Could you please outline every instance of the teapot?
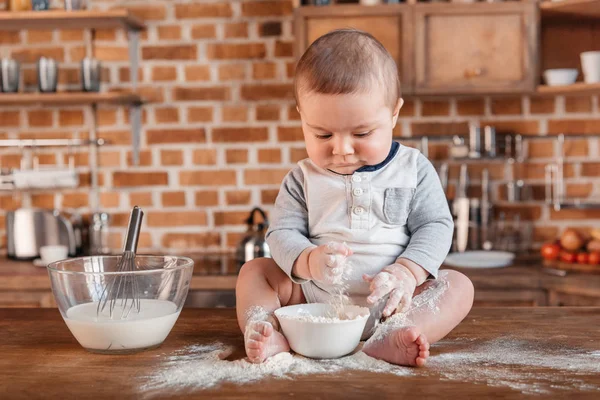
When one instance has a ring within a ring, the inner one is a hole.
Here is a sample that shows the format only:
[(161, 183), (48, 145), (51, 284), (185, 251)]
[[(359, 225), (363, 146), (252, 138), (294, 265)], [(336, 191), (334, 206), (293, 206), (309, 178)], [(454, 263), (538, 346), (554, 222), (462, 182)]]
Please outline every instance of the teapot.
[[(259, 257), (271, 257), (271, 253), (268, 245), (265, 239), (265, 236), (268, 225), (268, 220), (265, 212), (261, 208), (255, 207), (251, 212), (249, 217), (245, 221), (248, 226), (247, 234), (240, 242), (237, 249), (236, 256), (239, 267), (240, 267), (246, 262)], [(255, 222), (255, 215), (258, 211), (262, 217), (262, 222)]]

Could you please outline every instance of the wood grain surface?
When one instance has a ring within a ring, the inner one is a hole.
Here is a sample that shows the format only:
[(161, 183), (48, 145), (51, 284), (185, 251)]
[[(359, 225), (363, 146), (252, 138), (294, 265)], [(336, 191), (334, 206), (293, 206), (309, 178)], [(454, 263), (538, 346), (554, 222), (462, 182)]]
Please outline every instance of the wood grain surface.
[[(230, 359), (243, 358), (243, 341), (232, 309), (184, 309), (173, 330), (160, 348), (132, 355), (110, 356), (89, 353), (82, 349), (71, 335), (56, 309), (0, 309), (0, 395), (5, 399), (66, 398), (88, 399), (103, 398), (212, 398), (219, 399), (232, 398), (365, 399), (434, 397), (441, 399), (501, 398), (506, 399), (537, 398), (581, 398), (597, 399), (600, 392), (600, 374), (566, 367), (559, 369), (540, 364), (537, 360), (509, 365), (500, 361), (495, 365), (493, 360), (482, 363), (481, 368), (502, 368), (517, 377), (520, 384), (503, 385), (501, 381), (479, 380), (463, 373), (464, 364), (457, 363), (455, 374), (443, 373), (433, 364), (420, 369), (414, 369), (406, 376), (359, 371), (344, 371), (328, 374), (294, 376), (290, 379), (266, 378), (254, 383), (242, 385), (226, 383), (210, 389), (180, 390), (173, 388), (149, 395), (141, 390), (148, 376), (164, 367), (168, 357), (192, 345), (207, 344), (219, 341), (236, 349)], [(579, 357), (600, 357), (600, 308), (477, 308), (444, 340), (432, 348), (432, 357), (473, 352), (489, 343), (515, 341), (513, 359), (526, 358), (532, 348), (541, 355), (561, 350), (565, 365)], [(522, 387), (535, 388), (535, 393), (523, 392)]]

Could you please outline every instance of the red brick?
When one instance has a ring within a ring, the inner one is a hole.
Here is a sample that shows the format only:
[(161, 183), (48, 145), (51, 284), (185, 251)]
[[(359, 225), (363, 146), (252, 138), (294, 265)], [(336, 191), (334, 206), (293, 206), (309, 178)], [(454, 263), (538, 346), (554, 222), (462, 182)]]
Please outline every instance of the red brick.
[(282, 23), (279, 21), (269, 21), (265, 22), (259, 23), (258, 28), (259, 36), (263, 37), (272, 36), (278, 36), (282, 34)]
[(272, 163), (281, 163), (282, 160), (281, 149), (258, 149), (258, 162), (267, 164)]
[(76, 208), (89, 206), (89, 193), (63, 193), (62, 206), (64, 208)]
[(115, 41), (117, 37), (117, 28), (108, 28), (106, 29), (96, 29), (95, 34), (95, 36), (96, 40), (107, 41)]
[(196, 25), (191, 28), (191, 39), (211, 39), (216, 38), (216, 25), (212, 24), (203, 24), (201, 25)]
[(0, 111), (0, 126), (3, 127), (18, 127), (20, 124), (20, 118), (19, 111)]
[(293, 42), (290, 42), (276, 41), (275, 46), (275, 57), (293, 57), (294, 53)]
[(534, 226), (533, 239), (534, 241), (541, 242), (553, 241), (558, 237), (559, 231), (557, 227), (547, 226), (538, 226)]
[[(123, 83), (126, 83), (130, 82), (131, 78), (130, 69), (129, 67), (122, 67), (120, 68), (119, 69), (119, 81)], [(142, 68), (138, 68), (138, 82), (144, 80), (144, 71)]]
[(600, 119), (571, 120), (562, 119), (564, 120), (548, 120), (548, 134), (558, 134), (562, 133), (567, 134), (597, 134), (600, 130)]
[(279, 127), (277, 135), (279, 142), (284, 142), (303, 141), (304, 137), (303, 132), (301, 127)]
[(134, 192), (129, 194), (129, 195), (130, 206), (139, 205), (137, 206), (144, 207), (149, 207), (153, 206), (153, 197), (151, 192)]
[(195, 3), (189, 4), (175, 4), (175, 15), (177, 19), (206, 18), (219, 17), (224, 18), (233, 17), (233, 12), (230, 4), (223, 2), (221, 3), (199, 4)]
[(180, 185), (184, 186), (197, 185), (216, 186), (231, 185), (235, 185), (237, 181), (236, 178), (236, 172), (231, 170), (203, 170), (201, 171), (182, 171), (179, 175)]
[(19, 44), (21, 43), (21, 39), (20, 32), (18, 31), (0, 31), (0, 44)]
[(244, 38), (248, 37), (248, 22), (234, 22), (225, 24), (224, 28), (225, 38)]
[(294, 163), (295, 163), (301, 160), (308, 158), (308, 156), (307, 152), (305, 148), (294, 148), (290, 149), (290, 161)]
[(120, 203), (120, 193), (112, 192), (102, 192), (104, 193), (100, 193), (100, 205), (105, 208), (114, 208), (119, 207)]
[(540, 139), (542, 140), (531, 140), (527, 142), (527, 157), (532, 159), (539, 158), (552, 158), (554, 155), (554, 141), (550, 140)]
[(218, 60), (233, 59), (245, 59), (264, 58), (266, 55), (266, 48), (264, 43), (233, 43), (229, 44), (225, 43), (216, 43), (214, 44), (208, 44), (206, 50), (206, 55), (208, 59)]
[(27, 30), (27, 43), (32, 44), (48, 43), (52, 42), (53, 38), (53, 30)]
[(173, 81), (177, 80), (177, 71), (176, 67), (172, 66), (156, 66), (152, 68), (152, 72), (151, 79), (154, 81)]
[(600, 220), (600, 209), (564, 209), (557, 211), (550, 207), (550, 219), (553, 220)]
[(210, 66), (206, 65), (191, 65), (185, 67), (185, 77), (186, 81), (209, 81), (211, 78)]
[(423, 116), (445, 116), (449, 115), (450, 111), (450, 104), (448, 100), (444, 101), (422, 101), (421, 112)]
[(530, 112), (533, 114), (551, 114), (555, 112), (555, 101), (554, 97), (531, 97), (530, 100)]
[(230, 92), (228, 87), (199, 87), (195, 88), (185, 87), (174, 87), (172, 96), (174, 101), (202, 101), (200, 100), (208, 101), (212, 100), (217, 101), (224, 101), (230, 99)]
[(56, 208), (55, 203), (55, 198), (54, 194), (32, 194), (31, 196), (32, 206), (39, 208), (52, 209)]
[(583, 176), (596, 177), (596, 178), (600, 176), (600, 162), (591, 163), (593, 162), (591, 162), (581, 163), (581, 175)]
[(99, 126), (106, 126), (115, 125), (117, 121), (117, 114), (118, 110), (112, 109), (98, 109), (96, 114), (97, 118), (97, 122)]
[(147, 141), (148, 145), (170, 143), (206, 143), (206, 134), (204, 128), (191, 128), (189, 129), (165, 129), (147, 130)]
[(270, 62), (262, 62), (260, 63), (256, 63), (252, 65), (253, 71), (253, 79), (272, 79), (276, 78), (277, 68), (277, 64)]
[(246, 106), (223, 106), (221, 110), (222, 122), (244, 122), (248, 120), (248, 110)]
[(259, 142), (268, 140), (268, 132), (267, 128), (213, 128), (213, 143), (226, 143), (249, 142)]
[(226, 201), (227, 205), (245, 205), (250, 204), (251, 196), (251, 192), (243, 190), (239, 190), (235, 191), (230, 191), (226, 192)]
[[(148, 150), (143, 150), (139, 152), (138, 165), (141, 166), (151, 166), (153, 163), (153, 159), (152, 152)], [(127, 153), (127, 164), (128, 166), (132, 166), (134, 165), (133, 160), (133, 152), (129, 151)]]
[(248, 162), (248, 150), (244, 149), (227, 149), (225, 154), (226, 156), (226, 163), (231, 164), (244, 164)]
[(570, 157), (579, 157), (588, 155), (589, 147), (588, 141), (584, 139), (569, 139), (567, 138), (564, 143), (564, 147), (563, 149), (565, 156)]
[(218, 191), (199, 191), (195, 193), (195, 206), (216, 206), (219, 204), (218, 197)]
[[(129, 5), (124, 6), (127, 9), (135, 16), (143, 20), (150, 20), (154, 21), (159, 20), (164, 20), (166, 17), (166, 7), (163, 5), (146, 5), (135, 6)], [(123, 5), (118, 7), (123, 8)]]
[(161, 164), (167, 166), (176, 166), (183, 165), (183, 152), (180, 150), (161, 150)]
[(592, 104), (590, 96), (565, 96), (565, 111), (569, 113), (588, 113), (592, 111)]
[(245, 225), (245, 221), (248, 217), (248, 212), (244, 211), (231, 211), (227, 212), (215, 212), (214, 215), (215, 226), (234, 225)]
[(474, 99), (457, 99), (456, 104), (457, 114), (462, 116), (463, 115), (484, 115), (485, 111), (485, 103), (484, 99), (480, 98), (476, 98)]
[(290, 100), (294, 99), (294, 89), (292, 84), (262, 84), (260, 85), (243, 85), (241, 89), (241, 98), (245, 100), (257, 101), (258, 100), (282, 100), (286, 99)]
[(53, 58), (60, 62), (64, 62), (65, 58), (65, 52), (63, 47), (46, 47), (42, 48), (26, 48), (13, 50), (10, 55), (13, 58), (25, 64), (28, 63), (36, 63), (39, 58), (43, 56)]
[(213, 107), (190, 107), (187, 112), (188, 116), (188, 122), (211, 122), (213, 119)]
[[(296, 106), (297, 105), (290, 105), (288, 108), (288, 120), (292, 121), (299, 121), (301, 120), (300, 115)], [(400, 113), (401, 115), (403, 112), (402, 110), (405, 108), (403, 107)]]
[(204, 250), (210, 247), (217, 247), (221, 246), (220, 232), (206, 232), (204, 233), (168, 233), (163, 235), (161, 243), (164, 248), (173, 249), (179, 249), (183, 251), (189, 251), (189, 249), (199, 248)]
[(446, 144), (440, 144), (428, 143), (428, 158), (431, 160), (447, 160), (449, 157), (449, 146)]
[(279, 190), (273, 189), (267, 189), (265, 190), (261, 190), (261, 203), (270, 205), (275, 203), (276, 198), (279, 192)]
[(151, 186), (168, 185), (168, 174), (165, 172), (113, 172), (113, 186), (116, 187)]
[(163, 107), (161, 108), (155, 108), (154, 111), (155, 119), (156, 123), (175, 123), (179, 122), (179, 108), (175, 107)]
[(234, 248), (238, 246), (241, 241), (242, 241), (246, 234), (245, 232), (226, 232), (226, 246), (230, 248)]
[(190, 226), (202, 226), (207, 224), (207, 216), (205, 211), (194, 211), (186, 210), (188, 211), (176, 212), (167, 212), (151, 211), (147, 213), (147, 222), (149, 227), (167, 227)]
[(278, 105), (257, 105), (256, 108), (256, 119), (259, 121), (279, 121), (280, 117), (280, 109)]
[(525, 135), (539, 135), (539, 122), (534, 120), (530, 121), (523, 120), (505, 121), (483, 120), (480, 122), (481, 126), (490, 125), (496, 128), (497, 133), (511, 133)]
[(53, 111), (47, 110), (32, 110), (28, 112), (28, 123), (30, 127), (51, 127), (53, 124)]
[(83, 111), (79, 110), (59, 110), (59, 125), (63, 126), (82, 125), (84, 124), (84, 116)]
[[(119, 167), (121, 164), (121, 156), (120, 152), (116, 151), (103, 151), (99, 152), (98, 159), (99, 166), (104, 167)], [(89, 162), (86, 161), (86, 163), (81, 165), (89, 165)]]
[(182, 35), (181, 34), (181, 27), (178, 25), (163, 25), (157, 27), (157, 31), (159, 40), (180, 40)]
[(492, 114), (501, 115), (507, 115), (522, 114), (522, 105), (520, 96), (514, 98), (506, 98), (492, 99), (491, 108)]
[(163, 207), (177, 207), (186, 205), (185, 192), (181, 191), (176, 192), (163, 192), (161, 196), (162, 198), (162, 203)]
[(109, 131), (103, 130), (101, 133), (101, 137), (107, 141), (111, 145), (131, 145), (131, 133), (129, 130), (125, 130)]
[(566, 184), (566, 198), (587, 198), (592, 194), (593, 190), (593, 184), (589, 182), (585, 183), (570, 183)]
[(246, 68), (245, 64), (226, 64), (224, 65), (219, 65), (218, 70), (219, 80), (224, 81), (237, 80), (241, 80), (245, 79), (246, 75)]
[(468, 133), (468, 122), (412, 122), (412, 136), (425, 136), (448, 135), (457, 135), (455, 134), (463, 135)]
[(193, 163), (197, 165), (215, 165), (217, 161), (217, 154), (216, 149), (198, 149), (193, 151)]
[(294, 62), (287, 62), (286, 65), (286, 76), (291, 79), (293, 79), (295, 75), (295, 71), (296, 63)]
[[(129, 61), (129, 54), (127, 46), (116, 46), (96, 45), (94, 48), (94, 56), (98, 59), (104, 61)], [(79, 60), (85, 56), (85, 49), (82, 54), (77, 52), (80, 51), (76, 48), (71, 51), (71, 60)]]
[(148, 46), (142, 47), (142, 59), (147, 60), (197, 60), (197, 45), (164, 45), (162, 46)]
[(289, 171), (289, 169), (248, 169), (244, 171), (244, 180), (245, 184), (250, 185), (273, 184), (280, 184), (285, 176)]
[(270, 17), (291, 15), (293, 11), (293, 5), (291, 0), (272, 0), (270, 1), (251, 1), (242, 3), (242, 15), (245, 17)]

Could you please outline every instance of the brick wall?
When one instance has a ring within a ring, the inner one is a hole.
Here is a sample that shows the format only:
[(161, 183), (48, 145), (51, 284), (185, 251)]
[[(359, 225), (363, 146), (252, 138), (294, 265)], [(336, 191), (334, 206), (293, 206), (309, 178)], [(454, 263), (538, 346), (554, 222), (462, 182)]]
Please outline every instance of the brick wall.
[[(120, 243), (131, 205), (138, 204), (147, 212), (139, 248), (178, 252), (189, 249), (215, 250), (233, 248), (245, 230), (243, 222), (252, 206), (261, 205), (268, 210), (273, 202), (282, 178), (295, 162), (306, 156), (292, 94), (293, 55), (292, 0), (174, 1), (93, 1), (94, 8), (126, 7), (145, 20), (149, 28), (140, 36), (140, 88), (153, 102), (144, 106), (140, 165), (132, 167), (128, 114), (124, 108), (102, 106), (98, 112), (99, 136), (111, 142), (100, 149), (100, 207), (113, 215), (116, 243)], [(531, 98), (523, 97), (408, 101), (396, 132), (408, 145), (417, 145), (411, 136), (465, 132), (469, 121), (493, 124), (501, 131), (550, 136), (560, 132), (600, 133), (597, 97)], [(24, 63), (25, 90), (35, 91), (35, 59), (43, 54), (60, 60), (60, 90), (78, 88), (77, 62), (84, 55), (83, 32), (76, 31), (0, 33), (0, 47), (4, 55), (11, 55)], [(42, 138), (87, 137), (90, 116), (82, 106), (54, 108), (4, 108), (0, 110), (0, 138)], [(600, 192), (600, 152), (598, 138), (567, 140), (568, 194), (596, 198)], [(551, 237), (567, 225), (590, 227), (600, 221), (600, 212), (552, 211), (539, 200), (524, 204), (500, 206), (509, 216), (517, 213), (534, 224), (537, 241)], [(126, 35), (122, 30), (101, 30), (96, 33), (95, 57), (105, 60), (104, 89), (130, 87)], [(89, 212), (89, 173), (87, 152), (82, 148), (74, 158), (82, 177), (82, 188), (56, 193), (32, 193), (33, 205)], [(530, 183), (540, 185), (545, 164), (555, 156), (551, 139), (528, 142), (529, 157), (521, 172)], [(38, 151), (41, 165), (65, 165), (67, 155), (66, 149)], [(19, 167), (20, 154), (14, 149), (2, 149), (1, 167)], [(23, 198), (6, 192), (0, 195), (0, 209), (7, 210), (20, 206)], [(434, 161), (445, 159), (448, 153), (446, 143), (430, 143), (429, 154)], [(502, 162), (488, 165), (494, 179), (506, 178)], [(450, 168), (452, 183), (457, 177), (458, 163)], [(495, 197), (501, 190), (501, 181), (494, 181)], [(482, 165), (472, 164), (469, 171), (475, 175)]]

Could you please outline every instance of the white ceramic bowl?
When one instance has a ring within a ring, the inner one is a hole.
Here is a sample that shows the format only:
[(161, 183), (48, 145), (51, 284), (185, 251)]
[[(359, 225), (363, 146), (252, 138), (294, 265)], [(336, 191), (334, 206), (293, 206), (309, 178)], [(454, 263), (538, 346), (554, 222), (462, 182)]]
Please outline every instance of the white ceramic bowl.
[(549, 69), (544, 71), (544, 77), (547, 85), (552, 86), (567, 85), (572, 84), (576, 81), (578, 74), (578, 69), (564, 69)]
[[(344, 314), (357, 317), (349, 320), (330, 319), (325, 317), (332, 315), (333, 308), (330, 304), (318, 303), (312, 304), (303, 304), (283, 307), (275, 311), (276, 316), (292, 350), (306, 357), (322, 359), (327, 358), (338, 358), (353, 352), (360, 342), (361, 336), (369, 316), (369, 308), (352, 305), (345, 306)], [(317, 322), (306, 320), (308, 315), (322, 318)]]

